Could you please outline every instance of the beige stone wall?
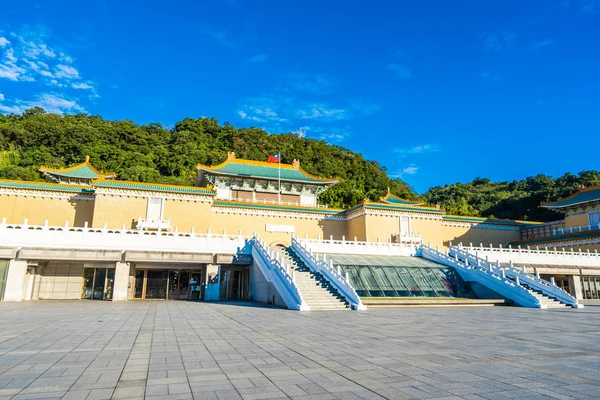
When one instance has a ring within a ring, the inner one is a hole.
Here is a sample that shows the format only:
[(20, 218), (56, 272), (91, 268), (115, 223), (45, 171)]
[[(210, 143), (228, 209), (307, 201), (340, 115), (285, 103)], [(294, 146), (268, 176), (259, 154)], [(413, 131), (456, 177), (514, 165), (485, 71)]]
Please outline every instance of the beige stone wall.
[(93, 220), (94, 200), (77, 200), (73, 198), (59, 198), (37, 197), (6, 195), (0, 195), (0, 219), (6, 217), (8, 223), (23, 223), (26, 217), (29, 224), (43, 225), (47, 219), (50, 225), (64, 225), (67, 220), (70, 226), (84, 226), (86, 220), (91, 227)]
[(345, 221), (338, 221), (326, 220), (323, 218), (299, 218), (283, 216), (249, 215), (217, 212), (214, 208), (210, 216), (210, 228), (212, 233), (222, 233), (224, 229), (229, 234), (237, 234), (240, 230), (243, 235), (252, 235), (255, 231), (265, 240), (270, 244), (277, 243), (290, 244), (291, 234), (286, 232), (266, 232), (266, 225), (294, 226), (296, 234), (300, 236), (308, 235), (309, 238), (315, 238), (320, 235), (323, 238), (329, 238), (331, 234), (336, 239), (341, 239), (346, 233)]
[(108, 228), (121, 228), (124, 223), (126, 229), (134, 229), (139, 216), (145, 219), (147, 206), (147, 198), (143, 197), (135, 197), (112, 194), (98, 194), (97, 192), (94, 210), (93, 227), (103, 227), (106, 222)]
[(565, 216), (565, 228), (584, 226), (589, 225), (589, 217), (587, 213), (586, 214), (582, 214), (570, 216)]
[(393, 215), (365, 215), (365, 234), (368, 241), (377, 241), (378, 238), (381, 242), (386, 242), (392, 238), (392, 235), (397, 235), (400, 229), (399, 226), (399, 215), (391, 216)]
[[(211, 204), (185, 200), (165, 199), (164, 205), (163, 216), (164, 219), (171, 218), (171, 226), (173, 230), (176, 226), (179, 231), (191, 231), (192, 227), (196, 232), (201, 233), (206, 232), (210, 226), (211, 210)], [(232, 225), (229, 229), (233, 229)]]
[(347, 240), (354, 240), (355, 236), (358, 241), (365, 241), (366, 237), (366, 218), (365, 214), (360, 216), (346, 221), (346, 236)]
[[(448, 247), (451, 241), (454, 245), (460, 242), (467, 244), (471, 242), (475, 244), (483, 243), (485, 245), (492, 244), (496, 246), (501, 244), (504, 245), (510, 241), (516, 241), (520, 239), (520, 231), (512, 230), (491, 229), (463, 226), (456, 226), (445, 224), (439, 219), (424, 218), (420, 216), (412, 216), (410, 219), (411, 232), (420, 234), (424, 243), (431, 243), (432, 246)], [(399, 215), (367, 215), (365, 224), (366, 230), (366, 236), (370, 241), (374, 241), (378, 238), (382, 241), (387, 241), (391, 236), (399, 233)]]

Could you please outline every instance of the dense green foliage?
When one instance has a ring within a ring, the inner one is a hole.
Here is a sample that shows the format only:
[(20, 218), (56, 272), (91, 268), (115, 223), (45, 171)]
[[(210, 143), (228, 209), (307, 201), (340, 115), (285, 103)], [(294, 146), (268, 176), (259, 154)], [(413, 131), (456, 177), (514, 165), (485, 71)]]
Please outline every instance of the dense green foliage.
[(365, 199), (377, 200), (386, 193), (387, 186), (397, 195), (411, 199), (416, 198), (411, 188), (400, 179), (390, 179), (382, 166), (342, 147), (328, 144), (324, 141), (303, 138), (291, 133), (274, 135), (257, 128), (237, 129), (228, 124), (220, 125), (216, 120), (207, 118), (193, 119), (187, 118), (177, 123), (174, 128), (168, 129), (158, 124), (138, 125), (131, 121), (107, 121), (98, 116), (45, 114), (41, 108), (33, 108), (20, 115), (0, 116), (0, 177), (10, 179), (41, 180), (40, 174), (36, 171), (40, 165), (62, 167), (82, 162), (86, 154), (91, 156), (91, 162), (98, 169), (117, 173), (119, 179), (147, 182), (157, 182), (193, 185), (196, 172), (195, 167), (197, 163), (213, 165), (225, 161), (228, 151), (234, 151), (237, 157), (249, 159), (266, 161), (269, 155), (282, 153), (282, 163), (291, 163), (293, 159), (299, 159), (303, 169), (312, 174), (324, 177), (337, 177), (341, 182), (320, 196), (320, 201), (332, 207), (351, 207)]
[[(409, 199), (418, 198), (404, 181), (389, 178), (384, 167), (342, 147), (317, 140), (302, 138), (294, 134), (270, 134), (258, 128), (237, 129), (227, 123), (220, 125), (216, 120), (207, 118), (193, 119), (187, 118), (168, 129), (158, 124), (138, 125), (130, 120), (108, 121), (98, 116), (45, 114), (41, 108), (33, 108), (20, 115), (0, 116), (0, 178), (34, 180), (42, 180), (37, 170), (40, 165), (62, 167), (82, 162), (86, 154), (91, 156), (93, 165), (99, 169), (118, 173), (119, 179), (193, 185), (196, 163), (215, 165), (225, 160), (228, 151), (234, 151), (239, 158), (267, 160), (268, 156), (281, 152), (283, 163), (291, 163), (293, 159), (299, 159), (303, 169), (312, 174), (324, 177), (337, 177), (341, 182), (320, 196), (320, 202), (333, 207), (352, 207), (366, 198), (375, 201), (385, 194), (387, 186), (398, 196)], [(552, 201), (576, 192), (580, 187), (600, 184), (600, 172), (585, 171), (575, 175), (568, 173), (558, 178), (540, 175), (513, 182), (492, 182), (488, 179), (478, 178), (467, 184), (460, 183), (431, 188), (421, 199), (432, 205), (438, 204), (450, 214), (546, 221), (560, 219), (561, 215), (538, 207), (541, 202)]]
[(538, 206), (543, 202), (553, 201), (577, 192), (581, 187), (587, 187), (600, 184), (600, 172), (594, 171), (585, 171), (575, 175), (568, 173), (558, 178), (552, 178), (545, 175), (539, 175), (527, 178), (523, 180), (508, 182), (492, 182), (488, 179), (478, 178), (469, 183), (457, 183), (440, 187), (433, 187), (424, 195), (424, 199), (431, 204), (438, 204), (450, 214), (467, 215), (508, 219), (517, 219), (541, 221), (548, 221), (560, 219), (562, 215)]

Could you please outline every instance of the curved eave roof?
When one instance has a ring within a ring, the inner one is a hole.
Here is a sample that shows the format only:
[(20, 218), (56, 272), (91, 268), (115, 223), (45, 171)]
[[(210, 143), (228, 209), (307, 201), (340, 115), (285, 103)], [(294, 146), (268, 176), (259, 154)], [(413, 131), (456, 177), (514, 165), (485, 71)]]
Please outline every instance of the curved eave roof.
[(527, 221), (516, 220), (498, 219), (492, 219), (481, 217), (460, 216), (450, 215), (445, 215), (441, 218), (446, 221), (457, 222), (466, 222), (488, 224), (496, 225), (513, 226), (519, 226), (523, 227), (539, 225), (544, 223), (539, 222)]
[(555, 202), (543, 203), (539, 206), (548, 209), (558, 209), (567, 207), (576, 206), (582, 204), (596, 201), (600, 201), (600, 185), (596, 186), (593, 186), (582, 190), (574, 194), (563, 199), (561, 199)]
[(39, 190), (52, 191), (76, 193), (93, 193), (94, 189), (90, 186), (60, 184), (44, 182), (29, 181), (13, 180), (4, 180), (0, 180), (0, 188), (24, 189), (27, 190)]
[(374, 208), (394, 210), (402, 211), (417, 212), (425, 213), (442, 214), (446, 213), (443, 210), (432, 207), (421, 206), (414, 204), (401, 204), (383, 203), (371, 202), (367, 201), (363, 205), (369, 208)]
[(203, 195), (214, 196), (215, 192), (211, 189), (207, 187), (206, 188), (193, 186), (172, 185), (152, 183), (146, 183), (129, 181), (109, 180), (100, 179), (92, 181), (93, 187), (113, 189), (138, 190), (152, 191), (176, 193), (198, 195)]
[(116, 174), (112, 173), (106, 173), (99, 171), (93, 167), (88, 161), (71, 167), (65, 168), (55, 168), (43, 166), (39, 167), (39, 171), (46, 174), (58, 176), (62, 177), (84, 179), (97, 179), (101, 177), (106, 178), (114, 178)]
[(197, 169), (213, 174), (243, 177), (247, 177), (257, 179), (278, 180), (281, 172), (281, 180), (302, 183), (309, 183), (319, 185), (332, 185), (339, 182), (334, 179), (322, 178), (311, 175), (300, 168), (296, 169), (290, 164), (281, 164), (281, 168), (279, 171), (279, 164), (248, 160), (227, 160), (223, 163), (216, 166), (208, 166), (201, 164), (197, 164)]
[(420, 206), (424, 204), (423, 202), (410, 201), (405, 199), (403, 199), (391, 193), (390, 189), (388, 187), (388, 191), (386, 195), (386, 196), (380, 198), (380, 201), (391, 204), (399, 205), (416, 206)]

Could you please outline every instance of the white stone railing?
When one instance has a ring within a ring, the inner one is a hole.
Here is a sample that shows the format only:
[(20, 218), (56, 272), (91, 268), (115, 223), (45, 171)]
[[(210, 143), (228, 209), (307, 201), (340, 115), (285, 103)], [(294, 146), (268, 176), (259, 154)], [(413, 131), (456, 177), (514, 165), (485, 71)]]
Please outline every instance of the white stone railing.
[(503, 277), (507, 277), (514, 280), (518, 285), (525, 284), (534, 290), (540, 291), (545, 295), (557, 299), (561, 302), (576, 308), (584, 307), (578, 304), (577, 299), (556, 285), (553, 278), (549, 281), (542, 279), (539, 274), (533, 275), (526, 272), (524, 268), (520, 269), (513, 266), (512, 260), (508, 266), (501, 266), (499, 261), (492, 262), (480, 258), (479, 253), (473, 254), (465, 249), (458, 246), (451, 246), (448, 255), (457, 257), (467, 263), (475, 264), (479, 267), (486, 268), (491, 271), (500, 271)]
[(292, 250), (297, 254), (307, 267), (313, 271), (321, 274), (338, 292), (342, 296), (346, 298), (352, 309), (359, 310), (366, 310), (367, 308), (362, 302), (356, 291), (350, 281), (348, 274), (343, 275), (340, 266), (334, 267), (331, 260), (327, 261), (324, 254), (321, 260), (308, 249), (304, 245), (302, 241), (292, 236)]
[(465, 282), (477, 282), (491, 290), (521, 306), (533, 308), (544, 308), (548, 307), (541, 303), (539, 299), (533, 295), (517, 282), (513, 281), (505, 276), (499, 268), (489, 268), (481, 266), (479, 263), (470, 263), (468, 259), (461, 260), (456, 254), (452, 256), (447, 253), (440, 252), (439, 247), (434, 249), (429, 246), (423, 245), (420, 250), (420, 255), (425, 258), (439, 263), (453, 267)]
[(302, 207), (324, 208), (328, 208), (328, 205), (314, 204), (306, 204), (298, 202), (285, 201), (271, 200), (262, 199), (240, 198), (232, 198), (234, 197), (226, 198), (219, 198), (218, 196), (217, 200), (226, 200), (240, 202), (244, 202), (256, 204), (277, 205), (299, 206)]
[(265, 243), (256, 233), (252, 241), (252, 254), (254, 262), (258, 266), (268, 282), (272, 283), (289, 309), (304, 311), (309, 311), (310, 307), (305, 302), (296, 284), (295, 270), (288, 265), (283, 265), (281, 260), (279, 260), (277, 255), (270, 251)]
[(586, 266), (591, 267), (600, 267), (600, 253), (596, 250), (593, 252), (570, 249), (560, 248), (562, 249), (544, 247), (544, 248), (537, 247), (533, 248), (529, 247), (521, 248), (520, 246), (516, 248), (496, 247), (491, 246), (487, 247), (481, 245), (477, 247), (471, 245), (465, 246), (459, 243), (458, 247), (478, 257), (494, 262), (521, 264), (537, 264), (560, 265)]
[(136, 229), (148, 229), (167, 230), (171, 230), (170, 218), (166, 220), (154, 219), (144, 219), (139, 216), (136, 225)]
[(378, 240), (374, 242), (364, 241), (348, 241), (343, 238), (339, 240), (330, 239), (328, 240), (295, 237), (303, 246), (313, 253), (342, 254), (379, 255), (387, 255), (412, 256), (416, 254), (418, 249), (421, 245), (421, 241), (420, 236), (410, 236), (411, 243), (392, 243), (391, 239), (386, 242), (382, 242)]
[(193, 230), (189, 232), (179, 232), (176, 228), (173, 232), (157, 231), (145, 231), (123, 228), (117, 229), (104, 227), (100, 228), (80, 227), (61, 226), (39, 225), (29, 225), (26, 220), (21, 224), (8, 224), (4, 218), (0, 224), (0, 244), (5, 247), (23, 247), (71, 249), (130, 250), (159, 251), (172, 252), (176, 251), (185, 252), (237, 254), (250, 252), (246, 248), (247, 242), (251, 237), (240, 235), (228, 235), (225, 230), (222, 234), (211, 234), (210, 230), (205, 233), (197, 233)]

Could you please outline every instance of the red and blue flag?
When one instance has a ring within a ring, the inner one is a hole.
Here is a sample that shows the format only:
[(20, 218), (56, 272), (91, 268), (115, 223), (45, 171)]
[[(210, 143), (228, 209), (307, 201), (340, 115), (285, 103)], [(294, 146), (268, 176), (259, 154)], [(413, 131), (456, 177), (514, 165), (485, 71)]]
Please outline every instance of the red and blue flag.
[(269, 156), (268, 161), (268, 163), (276, 163), (280, 162), (280, 154), (275, 154), (277, 155), (273, 155)]

